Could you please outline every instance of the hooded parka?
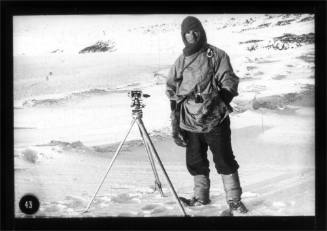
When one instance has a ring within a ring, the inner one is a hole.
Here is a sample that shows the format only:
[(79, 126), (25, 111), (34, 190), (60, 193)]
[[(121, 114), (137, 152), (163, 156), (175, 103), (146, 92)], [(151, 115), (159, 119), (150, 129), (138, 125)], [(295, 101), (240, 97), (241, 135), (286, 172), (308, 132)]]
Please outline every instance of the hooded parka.
[[(178, 103), (177, 112), (180, 128), (187, 131), (204, 133), (208, 132), (223, 121), (232, 110), (229, 103), (233, 97), (238, 95), (238, 87), (239, 79), (234, 73), (228, 55), (223, 50), (208, 44), (204, 28), (199, 20), (195, 17), (189, 16), (184, 19), (181, 26), (181, 34), (185, 47), (182, 54), (179, 56), (170, 70), (166, 84), (166, 93), (169, 99)], [(188, 43), (184, 35), (190, 31), (196, 32), (196, 42), (191, 44)], [(228, 97), (221, 97), (227, 93)]]
[[(234, 73), (228, 55), (222, 50), (211, 45), (206, 44), (199, 51), (191, 55), (187, 56), (183, 54), (179, 56), (170, 70), (166, 84), (166, 93), (169, 99), (181, 104), (179, 113), (180, 127), (188, 131), (195, 132), (208, 132), (222, 121), (232, 110), (228, 102), (224, 101), (220, 93), (221, 90), (227, 91), (233, 97), (238, 95), (238, 87), (239, 79)], [(197, 95), (202, 98), (199, 103), (196, 99)]]

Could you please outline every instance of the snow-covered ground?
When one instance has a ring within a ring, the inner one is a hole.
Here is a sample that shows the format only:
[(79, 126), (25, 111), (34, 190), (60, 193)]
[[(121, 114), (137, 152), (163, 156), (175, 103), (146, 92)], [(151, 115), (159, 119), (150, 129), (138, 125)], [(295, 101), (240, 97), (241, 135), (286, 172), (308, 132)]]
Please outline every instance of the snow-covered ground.
[[(169, 102), (165, 95), (165, 80), (170, 66), (181, 52), (183, 45), (180, 36), (180, 24), (185, 15), (133, 15), (118, 16), (100, 15), (96, 16), (50, 16), (14, 17), (14, 74), (15, 204), (17, 217), (25, 216), (18, 208), (19, 199), (25, 194), (33, 193), (40, 199), (41, 205), (35, 217), (132, 216), (177, 216), (182, 215), (159, 168), (158, 172), (166, 197), (162, 198), (159, 192), (154, 191), (154, 177), (136, 125), (133, 129), (89, 212), (82, 214), (100, 182), (115, 151), (130, 125), (131, 117), (130, 99), (127, 94), (130, 89), (139, 89), (152, 96), (144, 100), (145, 104), (143, 121), (153, 140), (154, 144), (179, 195), (192, 197), (193, 180), (185, 166), (185, 150), (175, 145), (170, 137)], [(315, 215), (314, 86), (314, 19), (313, 15), (275, 15), (249, 14), (245, 15), (198, 15), (206, 30), (209, 43), (218, 46), (229, 54), (236, 74), (240, 77), (239, 94), (233, 101), (234, 112), (231, 116), (233, 151), (241, 167), (239, 171), (243, 188), (243, 201), (250, 210), (249, 215), (288, 216)], [(221, 178), (211, 165), (211, 205), (194, 208), (186, 208), (187, 213), (196, 216), (217, 216), (226, 206)], [(98, 41), (109, 41), (115, 48), (106, 52), (79, 53), (82, 49), (94, 45)]]

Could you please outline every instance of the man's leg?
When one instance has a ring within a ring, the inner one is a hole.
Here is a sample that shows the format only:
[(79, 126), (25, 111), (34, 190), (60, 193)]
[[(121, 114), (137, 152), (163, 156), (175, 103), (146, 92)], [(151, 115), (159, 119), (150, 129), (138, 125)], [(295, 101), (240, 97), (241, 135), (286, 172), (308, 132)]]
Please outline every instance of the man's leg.
[(213, 154), (213, 158), (217, 172), (221, 174), (223, 182), (226, 195), (226, 200), (231, 210), (237, 208), (237, 209), (242, 208), (242, 213), (247, 211), (245, 207), (241, 202), (241, 198), (242, 190), (240, 183), (238, 172), (239, 165), (238, 164), (233, 153), (231, 143), (231, 139), (230, 120), (228, 116), (221, 125), (216, 127), (211, 131), (209, 133), (205, 134), (205, 138)]
[(188, 170), (193, 177), (194, 175), (194, 202), (198, 200), (201, 204), (205, 204), (209, 203), (210, 180), (209, 177), (209, 162), (207, 158), (207, 151), (208, 147), (205, 142), (203, 134), (199, 133), (195, 133), (187, 132), (188, 143), (186, 149), (186, 162)]
[(224, 186), (224, 188), (226, 195), (226, 199), (227, 203), (229, 206), (230, 212), (234, 214), (234, 216), (236, 212), (241, 214), (246, 213), (249, 211), (247, 209), (241, 201), (241, 197), (242, 191), (239, 178), (238, 171), (233, 172), (235, 173), (229, 174), (221, 174)]
[(227, 175), (236, 172), (239, 167), (232, 150), (231, 140), (230, 120), (228, 116), (223, 122), (223, 123), (213, 129), (209, 133), (205, 133), (204, 135), (206, 143), (208, 144), (213, 155), (213, 158), (217, 172), (220, 174), (225, 174)]

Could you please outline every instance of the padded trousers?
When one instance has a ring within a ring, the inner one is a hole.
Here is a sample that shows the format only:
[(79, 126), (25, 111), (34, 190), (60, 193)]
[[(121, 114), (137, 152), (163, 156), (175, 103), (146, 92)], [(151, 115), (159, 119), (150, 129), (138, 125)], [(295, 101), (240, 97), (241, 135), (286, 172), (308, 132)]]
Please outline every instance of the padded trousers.
[(213, 159), (215, 166), (216, 170), (219, 174), (223, 174), (227, 175), (235, 173), (239, 167), (232, 150), (231, 140), (230, 120), (228, 116), (221, 124), (217, 126), (207, 133), (195, 133), (187, 131), (186, 134), (188, 142), (186, 149), (186, 164), (188, 170), (192, 176), (198, 175), (202, 175), (209, 176), (210, 169), (209, 168), (209, 162), (207, 156), (208, 146), (213, 154)]

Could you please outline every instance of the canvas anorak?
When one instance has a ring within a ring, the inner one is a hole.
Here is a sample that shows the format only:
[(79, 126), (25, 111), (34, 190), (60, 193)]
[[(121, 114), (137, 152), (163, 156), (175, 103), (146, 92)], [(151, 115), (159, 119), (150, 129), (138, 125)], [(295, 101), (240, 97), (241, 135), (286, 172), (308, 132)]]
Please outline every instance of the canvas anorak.
[[(225, 51), (208, 44), (199, 51), (191, 55), (187, 56), (183, 54), (179, 56), (170, 70), (168, 76), (166, 84), (166, 93), (169, 99), (175, 101), (179, 105), (178, 110), (173, 114), (179, 116), (180, 128), (193, 132), (199, 132), (201, 133), (208, 132), (214, 127), (221, 123), (223, 119), (227, 117), (232, 110), (228, 103), (223, 101), (220, 92), (221, 88), (227, 90), (233, 98), (238, 95), (238, 88), (239, 78), (234, 74), (229, 57)], [(200, 98), (200, 101), (195, 98)]]

